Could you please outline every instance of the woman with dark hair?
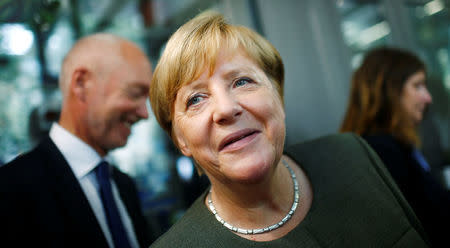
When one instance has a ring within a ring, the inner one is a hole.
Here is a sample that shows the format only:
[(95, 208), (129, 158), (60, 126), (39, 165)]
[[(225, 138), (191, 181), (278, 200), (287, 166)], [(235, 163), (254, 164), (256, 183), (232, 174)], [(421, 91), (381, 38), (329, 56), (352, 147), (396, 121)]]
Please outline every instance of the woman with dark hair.
[(418, 149), (421, 143), (416, 129), (423, 118), (423, 113), (432, 100), (426, 85), (426, 69), (424, 63), (412, 53), (403, 50), (391, 48), (377, 48), (367, 53), (361, 65), (353, 74), (349, 105), (340, 132), (353, 132), (362, 136), (378, 154), (385, 164), (396, 182), (424, 226), (433, 244), (439, 247), (450, 244), (444, 241), (445, 234), (449, 234), (449, 214), (450, 210), (449, 195), (431, 175), (429, 165)]

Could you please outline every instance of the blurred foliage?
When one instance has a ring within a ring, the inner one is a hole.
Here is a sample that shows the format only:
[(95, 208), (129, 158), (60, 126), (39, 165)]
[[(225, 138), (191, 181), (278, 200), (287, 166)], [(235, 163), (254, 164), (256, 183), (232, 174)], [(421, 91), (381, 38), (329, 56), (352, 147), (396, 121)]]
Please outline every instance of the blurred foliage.
[(56, 21), (61, 4), (60, 0), (0, 0), (0, 23), (26, 23), (33, 27), (37, 28), (41, 28), (45, 30), (47, 28)]
[(40, 30), (44, 31), (48, 31), (51, 25), (55, 23), (58, 17), (59, 10), (60, 6), (60, 1), (58, 0), (48, 0), (44, 1), (41, 1), (42, 3), (38, 11), (34, 14), (32, 19), (30, 21), (31, 26)]
[(18, 65), (17, 64), (17, 60), (11, 56), (0, 55), (0, 66), (2, 66), (2, 69), (0, 75), (0, 82), (14, 82), (16, 77), (17, 77), (18, 73), (20, 73), (20, 69)]

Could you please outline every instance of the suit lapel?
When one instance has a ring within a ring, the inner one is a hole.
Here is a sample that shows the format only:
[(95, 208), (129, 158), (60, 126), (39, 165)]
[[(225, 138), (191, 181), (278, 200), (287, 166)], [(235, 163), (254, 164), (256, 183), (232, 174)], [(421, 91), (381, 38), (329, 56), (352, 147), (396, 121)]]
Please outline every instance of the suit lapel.
[(78, 234), (80, 239), (86, 239), (94, 247), (100, 247), (107, 246), (107, 243), (100, 226), (92, 209), (78, 181), (64, 157), (49, 137), (40, 145), (39, 149), (47, 160), (45, 164), (49, 177), (47, 182), (52, 190), (53, 189), (56, 197), (64, 208), (71, 226), (67, 228)]

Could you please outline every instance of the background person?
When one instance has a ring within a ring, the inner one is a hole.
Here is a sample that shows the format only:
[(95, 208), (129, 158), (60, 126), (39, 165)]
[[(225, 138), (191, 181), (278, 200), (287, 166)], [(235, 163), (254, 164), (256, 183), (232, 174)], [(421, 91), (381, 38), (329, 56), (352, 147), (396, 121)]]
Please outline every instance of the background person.
[(419, 218), (434, 244), (438, 247), (445, 247), (449, 245), (448, 238), (450, 231), (449, 213), (450, 213), (449, 195), (432, 175), (430, 166), (418, 149), (420, 141), (417, 131), (418, 126), (422, 120), (426, 107), (431, 104), (432, 98), (426, 87), (426, 69), (424, 63), (412, 53), (403, 50), (392, 48), (377, 48), (367, 53), (361, 65), (353, 74), (349, 103), (345, 117), (341, 127), (341, 132), (354, 132), (361, 135), (378, 154), (385, 164), (394, 179)]
[(428, 247), (420, 233), (422, 228), (376, 155), (356, 135), (337, 135), (289, 147), (284, 153), (285, 129), (285, 115), (282, 96), (284, 73), (283, 63), (278, 52), (268, 41), (249, 29), (226, 23), (221, 15), (211, 12), (206, 12), (189, 21), (176, 31), (169, 41), (155, 71), (150, 88), (151, 105), (157, 119), (184, 155), (193, 157), (201, 173), (205, 173), (211, 183), (210, 189), (200, 196), (179, 222), (154, 243), (152, 247), (368, 247)]
[(78, 41), (64, 59), (59, 83), (63, 96), (62, 108), (59, 123), (54, 123), (49, 134), (36, 148), (0, 168), (0, 231), (2, 247), (138, 247), (147, 247), (152, 240), (142, 212), (136, 188), (131, 178), (103, 161), (109, 150), (126, 145), (133, 124), (148, 117), (146, 103), (148, 88), (152, 74), (150, 63), (143, 51), (131, 42), (109, 34), (94, 34)]

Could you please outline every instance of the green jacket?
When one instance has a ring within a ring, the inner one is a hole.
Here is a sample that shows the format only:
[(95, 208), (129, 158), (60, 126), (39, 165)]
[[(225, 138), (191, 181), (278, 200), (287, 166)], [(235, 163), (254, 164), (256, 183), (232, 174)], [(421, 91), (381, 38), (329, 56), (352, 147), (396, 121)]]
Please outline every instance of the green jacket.
[(151, 247), (211, 247), (215, 248), (244, 247), (303, 247), (377, 247), (428, 247), (423, 230), (418, 220), (379, 158), (362, 139), (355, 135), (349, 134), (329, 136), (289, 147), (285, 150), (286, 154), (297, 162), (304, 170), (310, 179), (313, 190), (313, 200), (312, 205), (306, 217), (299, 225), (286, 235), (276, 240), (265, 242), (256, 242), (245, 239), (233, 233), (219, 223), (204, 205), (204, 198), (207, 192), (200, 196), (180, 220), (166, 233), (157, 240)]

